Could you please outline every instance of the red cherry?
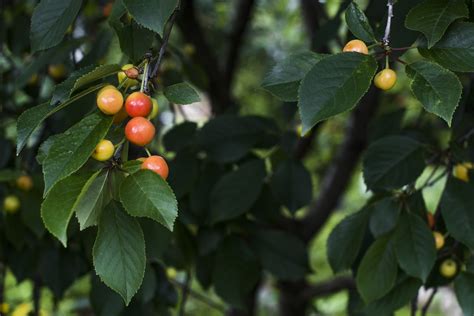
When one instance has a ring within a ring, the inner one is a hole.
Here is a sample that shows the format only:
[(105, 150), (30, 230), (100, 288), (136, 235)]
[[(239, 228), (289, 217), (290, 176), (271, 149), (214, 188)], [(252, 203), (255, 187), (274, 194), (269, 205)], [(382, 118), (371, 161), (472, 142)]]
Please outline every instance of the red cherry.
[(142, 164), (141, 169), (147, 169), (152, 171), (156, 173), (162, 177), (165, 181), (167, 179), (169, 172), (169, 168), (164, 158), (160, 156), (151, 156), (147, 158), (146, 158)]
[(134, 92), (128, 96), (125, 102), (125, 107), (127, 112), (130, 117), (145, 117), (149, 115), (152, 109), (152, 102), (149, 96), (141, 92)]
[(125, 128), (125, 135), (127, 139), (132, 143), (139, 146), (144, 146), (150, 143), (154, 137), (155, 133), (155, 128), (153, 124), (148, 120), (142, 117), (135, 117), (130, 120), (127, 124)]

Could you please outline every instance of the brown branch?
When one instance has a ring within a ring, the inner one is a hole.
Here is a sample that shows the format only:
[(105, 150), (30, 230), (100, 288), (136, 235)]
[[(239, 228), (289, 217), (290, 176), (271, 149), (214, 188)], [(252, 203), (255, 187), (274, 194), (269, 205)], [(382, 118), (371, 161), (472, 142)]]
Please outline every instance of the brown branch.
[(341, 291), (355, 289), (356, 287), (354, 279), (352, 277), (343, 276), (339, 277), (336, 277), (333, 279), (325, 281), (312, 285), (308, 286), (305, 290), (302, 295), (308, 300), (313, 299), (318, 297), (322, 297), (334, 294)]
[(250, 24), (252, 15), (255, 7), (255, 0), (238, 0), (237, 3), (236, 14), (234, 20), (234, 28), (229, 38), (230, 44), (225, 66), (224, 75), (225, 81), (229, 89), (232, 85), (233, 80), (235, 73), (236, 68), (238, 64), (242, 45), (244, 41), (244, 37), (247, 29)]
[(305, 241), (309, 241), (323, 226), (331, 214), (338, 205), (340, 200), (349, 184), (360, 157), (367, 144), (367, 138), (368, 126), (378, 106), (378, 100), (379, 92), (372, 88), (361, 101), (357, 108), (352, 112), (345, 135), (345, 139), (338, 152), (334, 162), (329, 168), (324, 176), (318, 198), (310, 204), (308, 215), (303, 220), (303, 237)]
[(195, 5), (193, 0), (183, 0), (181, 4), (181, 12), (178, 20), (178, 24), (183, 34), (184, 38), (196, 48), (196, 54), (197, 62), (203, 67), (208, 79), (208, 84), (207, 91), (210, 97), (214, 114), (221, 114), (234, 104), (230, 96), (230, 92), (226, 85), (221, 72), (217, 57), (212, 49), (211, 49), (196, 15)]

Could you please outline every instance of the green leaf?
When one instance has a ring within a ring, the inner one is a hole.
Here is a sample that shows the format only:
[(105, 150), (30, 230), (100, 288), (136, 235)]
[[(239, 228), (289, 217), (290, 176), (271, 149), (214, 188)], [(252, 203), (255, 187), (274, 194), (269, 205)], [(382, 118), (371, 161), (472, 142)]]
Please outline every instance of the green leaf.
[(458, 19), (468, 17), (469, 13), (464, 0), (427, 0), (410, 10), (406, 18), (405, 23), (406, 27), (409, 29), (421, 32), (425, 35), (428, 41), (428, 48), (430, 48), (438, 42), (444, 34), (451, 23)]
[(393, 230), (397, 225), (400, 213), (400, 205), (395, 199), (391, 198), (385, 198), (373, 204), (370, 219), (370, 229), (374, 237), (378, 237), (387, 233)]
[(192, 145), (195, 139), (197, 128), (197, 124), (193, 122), (186, 121), (178, 125), (173, 126), (163, 137), (163, 144), (167, 151), (172, 151), (177, 152), (188, 146)]
[(344, 219), (334, 228), (329, 237), (327, 243), (327, 250), (328, 260), (333, 271), (336, 273), (350, 268), (358, 256), (368, 223), (369, 215), (369, 208), (365, 207), (357, 213), (350, 215)]
[(259, 160), (255, 160), (246, 163), (236, 170), (226, 174), (216, 183), (211, 192), (210, 199), (210, 208), (211, 223), (213, 224), (238, 217), (248, 211), (257, 199), (260, 193), (266, 173), (263, 161)]
[(409, 213), (404, 213), (401, 217), (395, 233), (395, 250), (398, 261), (401, 267), (408, 275), (419, 278), (425, 282), (436, 261), (436, 250), (433, 235), (431, 231), (423, 220), (419, 216)]
[(79, 175), (72, 175), (56, 183), (52, 188), (41, 205), (41, 216), (45, 225), (49, 232), (59, 239), (65, 248), (67, 245), (67, 231), (68, 225), (73, 213), (73, 207), (82, 189), (89, 178), (91, 174), (81, 174)]
[(64, 0), (60, 1), (56, 0), (42, 0), (36, 7), (33, 13), (31, 23), (31, 31), (30, 35), (32, 50), (33, 52), (50, 48), (60, 43), (64, 36), (68, 28), (73, 22), (82, 5), (82, 0)]
[(164, 88), (164, 94), (166, 98), (167, 98), (169, 102), (181, 105), (191, 104), (192, 103), (201, 101), (199, 94), (188, 84), (183, 82), (181, 83), (175, 84)]
[(177, 0), (122, 0), (129, 12), (132, 16), (138, 23), (151, 30), (161, 35), (163, 35), (165, 25), (177, 5)]
[(232, 162), (242, 158), (253, 148), (269, 148), (274, 146), (278, 143), (280, 132), (274, 121), (266, 118), (255, 116), (245, 116), (241, 117), (235, 116), (219, 116), (206, 124), (197, 134), (197, 144), (203, 148), (207, 153), (210, 159), (222, 163)]
[(392, 290), (388, 294), (381, 298), (369, 304), (366, 308), (367, 315), (379, 316), (380, 315), (391, 315), (395, 311), (401, 308), (407, 304), (418, 292), (422, 284), (420, 280), (404, 276), (398, 279), (400, 279)]
[(474, 72), (474, 23), (458, 22), (451, 25), (441, 40), (435, 44), (432, 48), (428, 49), (426, 42), (420, 41), (418, 48), (420, 53), (425, 57), (433, 60), (442, 66), (456, 72)]
[(144, 276), (146, 263), (144, 235), (140, 226), (136, 220), (125, 213), (118, 202), (112, 201), (103, 211), (99, 221), (98, 232), (93, 249), (93, 260), (96, 273), (105, 284), (121, 295), (127, 306), (140, 287)]
[(257, 283), (260, 277), (260, 271), (257, 259), (249, 247), (244, 241), (237, 237), (229, 237), (222, 242), (217, 252), (215, 260), (214, 267), (212, 274), (212, 281), (216, 293), (232, 306), (240, 308), (245, 308), (245, 301)]
[(367, 91), (371, 84), (372, 79), (377, 69), (377, 64), (373, 56), (356, 53), (341, 53), (324, 58), (314, 66), (307, 74), (301, 83), (299, 91), (299, 101), (298, 105), (303, 126), (303, 134), (306, 134), (314, 125), (323, 120), (344, 112), (353, 108)]
[(154, 37), (154, 33), (148, 29), (143, 27), (133, 21), (129, 24), (123, 25), (120, 23), (111, 23), (115, 30), (119, 39), (120, 47), (123, 53), (127, 55), (133, 62), (139, 62), (140, 59), (143, 59), (144, 54), (149, 50), (153, 42)]
[(368, 250), (364, 256), (358, 268), (356, 279), (357, 287), (362, 297), (367, 303), (380, 298), (387, 294), (394, 287), (397, 276), (397, 265), (395, 253), (392, 244), (388, 238), (382, 238), (375, 241)]
[(364, 13), (355, 2), (351, 2), (347, 8), (345, 12), (345, 19), (349, 29), (356, 37), (367, 43), (376, 41), (373, 29), (370, 25), (368, 19)]
[(17, 123), (17, 153), (18, 155), (26, 144), (28, 139), (31, 135), (40, 125), (45, 119), (69, 105), (92, 92), (93, 92), (103, 87), (105, 85), (101, 84), (90, 88), (79, 93), (73, 97), (66, 101), (58, 105), (56, 104), (51, 105), (47, 102), (29, 109), (22, 113), (19, 117)]
[(395, 189), (415, 181), (423, 171), (425, 166), (422, 147), (422, 144), (411, 138), (403, 136), (389, 136), (380, 139), (370, 145), (364, 157), (363, 168), (364, 180), (369, 189)]
[(86, 182), (73, 208), (80, 225), (80, 229), (83, 230), (88, 227), (96, 225), (102, 209), (109, 203), (112, 197), (107, 187), (107, 183), (109, 172), (107, 171), (98, 171)]
[(271, 93), (284, 101), (298, 101), (298, 91), (301, 81), (310, 69), (325, 56), (307, 51), (309, 52), (294, 53), (275, 65), (265, 77), (262, 83), (262, 87)]
[(458, 302), (462, 309), (465, 316), (469, 316), (474, 314), (474, 274), (469, 273), (465, 272), (461, 272), (457, 277), (454, 282), (454, 287), (456, 295)]
[[(108, 65), (102, 65), (95, 67), (92, 65), (81, 69), (74, 72), (64, 81), (55, 87), (50, 103), (52, 107), (53, 106), (67, 101), (73, 94), (81, 89), (86, 86), (99, 80), (117, 73), (121, 68), (119, 65), (112, 64)], [(94, 89), (98, 89), (97, 87)]]
[(462, 86), (457, 76), (450, 71), (436, 64), (425, 60), (423, 60), (407, 65), (406, 70), (407, 76), (412, 80), (410, 85), (413, 92), (416, 97), (422, 104), (427, 111), (435, 114), (444, 119), (450, 126), (455, 111), (461, 98), (462, 90)]
[(312, 195), (312, 183), (310, 174), (301, 162), (289, 160), (280, 164), (271, 179), (271, 186), (275, 196), (284, 205), (288, 208), (290, 212), (294, 213), (299, 209), (306, 205), (311, 201)]
[(112, 116), (108, 116), (98, 113), (94, 113), (86, 117), (62, 134), (56, 138), (55, 142), (51, 146), (48, 155), (44, 161), (43, 168), (45, 183), (45, 188), (44, 195), (46, 195), (54, 184), (68, 176), (79, 169), (90, 157), (99, 141), (105, 137), (112, 123)]
[(263, 230), (257, 232), (254, 239), (252, 239), (252, 244), (255, 249), (263, 268), (267, 270), (279, 279), (288, 280), (297, 280), (303, 278), (308, 271), (308, 258), (305, 244), (301, 240), (286, 232), (275, 230)]
[(172, 231), (175, 220), (178, 214), (177, 202), (173, 192), (165, 181), (157, 174), (149, 170), (141, 170), (125, 178), (120, 188), (120, 198), (126, 210), (130, 215), (138, 217), (145, 217), (150, 218), (160, 223)]
[(447, 228), (452, 237), (468, 246), (472, 251), (474, 248), (474, 234), (472, 233), (474, 230), (474, 214), (472, 211), (472, 205), (474, 205), (474, 184), (464, 182), (451, 177), (447, 183), (440, 202), (441, 211)]

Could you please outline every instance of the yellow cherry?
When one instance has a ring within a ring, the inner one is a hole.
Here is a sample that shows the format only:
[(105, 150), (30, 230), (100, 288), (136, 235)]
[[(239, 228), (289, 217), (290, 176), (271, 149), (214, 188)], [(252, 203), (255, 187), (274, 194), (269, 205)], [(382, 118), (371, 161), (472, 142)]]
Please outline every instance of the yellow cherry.
[(93, 153), (92, 154), (92, 158), (99, 161), (104, 161), (108, 160), (113, 156), (114, 152), (114, 146), (112, 142), (104, 139), (99, 142), (96, 147)]
[(392, 89), (394, 85), (395, 85), (397, 80), (397, 76), (396, 72), (391, 69), (388, 68), (381, 71), (375, 76), (374, 81), (375, 86), (382, 90), (386, 91)]
[(368, 55), (368, 48), (366, 44), (363, 41), (359, 40), (351, 40), (344, 46), (343, 51), (344, 52), (355, 52)]

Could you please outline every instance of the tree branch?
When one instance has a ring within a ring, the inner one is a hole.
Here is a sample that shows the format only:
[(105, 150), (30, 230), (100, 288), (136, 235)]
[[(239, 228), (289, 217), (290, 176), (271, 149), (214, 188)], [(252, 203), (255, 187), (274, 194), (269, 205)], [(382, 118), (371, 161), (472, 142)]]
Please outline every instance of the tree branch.
[(308, 286), (302, 294), (305, 298), (309, 300), (318, 297), (322, 297), (334, 294), (343, 290), (355, 289), (356, 286), (353, 277), (342, 276), (341, 277), (337, 277), (333, 279), (321, 282), (317, 284)]
[(378, 100), (379, 92), (372, 88), (361, 101), (357, 108), (352, 112), (345, 135), (345, 139), (339, 150), (334, 163), (327, 171), (322, 182), (320, 193), (317, 199), (310, 204), (308, 215), (303, 220), (303, 239), (308, 242), (323, 226), (333, 211), (338, 205), (339, 201), (349, 184), (360, 157), (367, 144), (367, 138), (368, 126), (378, 106)]
[(383, 40), (383, 44), (386, 46), (388, 46), (390, 41), (391, 25), (392, 19), (394, 15), (393, 16), (393, 12), (394, 0), (387, 0), (388, 14), (386, 26), (384, 35)]
[(250, 24), (255, 5), (256, 0), (238, 0), (237, 5), (236, 14), (234, 20), (234, 27), (233, 31), (230, 36), (230, 44), (225, 66), (224, 75), (225, 81), (230, 90), (238, 62), (242, 44), (244, 40), (244, 36), (248, 27)]

